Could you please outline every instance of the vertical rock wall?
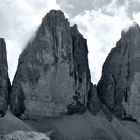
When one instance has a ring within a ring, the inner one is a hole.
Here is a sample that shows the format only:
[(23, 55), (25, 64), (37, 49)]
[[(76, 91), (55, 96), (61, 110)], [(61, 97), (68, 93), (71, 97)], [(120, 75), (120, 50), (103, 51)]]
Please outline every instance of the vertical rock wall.
[(8, 93), (10, 89), (11, 85), (10, 86), (10, 81), (8, 75), (8, 71), (7, 60), (6, 45), (4, 39), (0, 38), (0, 117), (4, 116), (7, 110), (8, 104), (8, 95), (9, 97)]
[(117, 42), (116, 47), (112, 49), (105, 62), (103, 66), (102, 75), (97, 87), (99, 94), (100, 98), (104, 104), (108, 105), (107, 106), (117, 117), (122, 118), (126, 118), (140, 120), (140, 27), (135, 23), (126, 31), (122, 31), (122, 35), (120, 40)]
[(42, 23), (39, 28), (33, 40), (29, 42), (27, 46), (20, 56), (17, 71), (13, 82), (13, 86), (11, 96), (11, 110), (17, 117), (22, 115), (25, 117), (31, 118), (43, 116), (47, 117), (51, 116), (55, 117), (67, 112), (68, 106), (70, 110), (72, 106), (81, 105), (86, 107), (87, 101), (87, 96), (89, 91), (90, 85), (90, 75), (87, 56), (88, 53), (86, 41), (83, 37), (79, 32), (76, 25), (70, 27), (68, 20), (64, 16), (63, 12), (58, 10), (59, 11), (52, 10), (43, 18)]

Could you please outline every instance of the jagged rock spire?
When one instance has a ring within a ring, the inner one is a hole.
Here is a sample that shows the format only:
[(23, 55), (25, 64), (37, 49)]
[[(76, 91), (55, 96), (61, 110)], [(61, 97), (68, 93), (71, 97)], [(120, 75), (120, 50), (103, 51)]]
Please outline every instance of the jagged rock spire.
[(140, 27), (135, 23), (134, 25), (130, 27), (127, 31), (123, 31), (121, 39), (117, 42), (116, 47), (112, 49), (105, 62), (103, 66), (102, 75), (102, 76), (98, 84), (98, 91), (101, 99), (103, 103), (105, 103), (108, 107), (117, 117), (122, 118), (129, 118), (133, 119), (140, 120), (140, 68)]
[(62, 11), (51, 10), (43, 19), (42, 23), (37, 32), (34, 39), (30, 42), (20, 56), (17, 71), (13, 83), (11, 98), (11, 109), (13, 113), (17, 116), (22, 116), (30, 118), (35, 118), (41, 116), (45, 117), (52, 116), (58, 116), (68, 111), (70, 113), (80, 113), (86, 110), (87, 98), (90, 86), (90, 75), (87, 56), (88, 52), (86, 41), (83, 37), (75, 27), (70, 27), (68, 20), (65, 17)]
[(7, 59), (6, 46), (5, 42), (3, 38), (0, 38), (0, 117), (4, 116), (7, 110), (8, 104), (8, 95), (9, 97), (8, 93), (10, 89), (11, 85), (10, 86), (10, 81), (8, 76), (8, 72)]

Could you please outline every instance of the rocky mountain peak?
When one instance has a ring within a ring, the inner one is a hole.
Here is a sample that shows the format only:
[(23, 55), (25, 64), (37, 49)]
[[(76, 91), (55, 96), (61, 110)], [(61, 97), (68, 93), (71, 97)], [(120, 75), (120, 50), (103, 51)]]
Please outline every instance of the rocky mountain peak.
[(51, 10), (50, 12), (46, 14), (46, 16), (42, 19), (44, 20), (49, 18), (53, 18), (58, 19), (56, 18), (65, 19), (65, 17), (64, 13), (60, 10)]
[(140, 33), (140, 29), (139, 25), (135, 22), (133, 22), (133, 23), (125, 27), (122, 31), (121, 36), (122, 38), (126, 38), (126, 39), (131, 37), (134, 38)]
[(11, 87), (10, 82), (8, 75), (8, 71), (7, 60), (6, 45), (4, 39), (2, 38), (0, 38), (0, 117), (4, 116), (7, 110), (8, 104), (8, 98), (10, 90)]
[(129, 27), (127, 31), (123, 31), (121, 39), (117, 42), (116, 47), (112, 49), (107, 58), (103, 66), (102, 75), (97, 87), (100, 97), (102, 101), (117, 117), (122, 118), (131, 118), (135, 119), (139, 121), (140, 119), (140, 102), (139, 98), (140, 94), (139, 95), (140, 89), (140, 79), (139, 81), (140, 73), (140, 27), (135, 23), (130, 27)]
[(46, 25), (45, 24), (47, 25), (48, 23), (51, 27), (51, 24), (53, 26), (62, 24), (65, 20), (66, 21), (68, 22), (68, 21), (65, 17), (64, 13), (60, 10), (51, 10), (50, 12), (46, 14), (44, 18), (42, 20), (42, 24)]
[(71, 28), (72, 30), (75, 34), (78, 33), (79, 33), (79, 31), (77, 25), (78, 24), (74, 24)]
[(88, 53), (86, 41), (83, 37), (78, 31), (77, 26), (71, 27), (68, 21), (64, 16), (63, 12), (59, 10), (58, 11), (52, 10), (43, 18), (42, 23), (38, 29), (36, 33), (35, 37), (27, 46), (20, 56), (17, 71), (13, 83), (11, 98), (11, 111), (17, 116), (23, 116), (29, 118), (39, 117), (40, 116), (45, 117), (52, 116), (50, 117), (58, 116), (67, 112), (70, 113), (81, 113), (86, 110), (88, 94), (90, 87), (90, 74), (87, 55)]
[(0, 38), (0, 42), (6, 43), (4, 41), (4, 38)]
[[(8, 59), (6, 58), (8, 56), (6, 55), (6, 44), (5, 44), (4, 38), (0, 38), (0, 54), (1, 54), (1, 57), (4, 57), (4, 59), (0, 59), (1, 63), (3, 63), (2, 61), (5, 61), (4, 63), (5, 63), (7, 69), (8, 66), (7, 66), (7, 60), (6, 59)], [(6, 60), (6, 61), (5, 60)]]
[(65, 28), (69, 29), (69, 23), (67, 18), (65, 18), (64, 13), (60, 10), (51, 10), (50, 12), (46, 14), (46, 16), (42, 19), (42, 23), (37, 32), (37, 36), (42, 36), (40, 35), (44, 36), (45, 32), (47, 35), (46, 31), (49, 32), (51, 32), (53, 34), (58, 30), (62, 31), (60, 30), (63, 29), (64, 26)]

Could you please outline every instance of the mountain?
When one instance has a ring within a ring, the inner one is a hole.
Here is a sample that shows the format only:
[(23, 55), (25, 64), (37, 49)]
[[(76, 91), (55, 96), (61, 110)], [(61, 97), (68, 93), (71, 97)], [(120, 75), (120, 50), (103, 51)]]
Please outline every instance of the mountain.
[(8, 104), (8, 98), (10, 90), (11, 87), (10, 82), (8, 75), (8, 71), (7, 60), (6, 45), (4, 39), (2, 38), (0, 38), (0, 117), (3, 117), (5, 114), (7, 110)]
[[(112, 49), (103, 66), (102, 76), (97, 86), (91, 83), (88, 61), (88, 52), (86, 40), (83, 37), (78, 30), (77, 25), (71, 27), (63, 12), (59, 10), (51, 10), (43, 19), (34, 37), (27, 45), (21, 54), (19, 58), (17, 70), (13, 82), (11, 92), (11, 88), (7, 70), (6, 51), (4, 40), (1, 40), (0, 50), (0, 63), (2, 71), (0, 74), (2, 83), (1, 88), (3, 88), (0, 93), (0, 103), (2, 118), (0, 118), (0, 140), (24, 140), (29, 140), (33, 139), (38, 140), (44, 139), (59, 140), (140, 140), (140, 124), (138, 123), (140, 110), (139, 109), (139, 81), (140, 77), (139, 70), (139, 56), (140, 51), (139, 46), (140, 28), (136, 23), (126, 30), (122, 31), (121, 39), (117, 42), (116, 47)], [(11, 112), (8, 110), (6, 116), (5, 114), (9, 104)], [(123, 120), (120, 119), (129, 119), (129, 121)]]
[(35, 36), (33, 40), (29, 42), (27, 46), (24, 50), (20, 56), (18, 66), (15, 77), (13, 83), (11, 97), (11, 110), (13, 114), (27, 118), (34, 119), (41, 117), (55, 117), (60, 116), (65, 113), (71, 114), (76, 113), (81, 113), (85, 112), (87, 103), (88, 93), (90, 89), (90, 73), (88, 64), (88, 60), (87, 56), (88, 52), (86, 40), (83, 37), (79, 32), (76, 25), (71, 28), (68, 21), (65, 17), (62, 11), (51, 10), (47, 15), (43, 18), (42, 23), (38, 29)]
[(107, 58), (103, 66), (102, 75), (97, 87), (98, 93), (102, 102), (108, 107), (113, 114), (119, 118), (124, 119), (129, 119), (139, 121), (140, 119), (140, 67), (140, 28), (138, 24), (134, 23), (133, 24), (133, 25), (126, 30), (122, 31), (121, 38), (117, 43), (115, 48), (112, 49)]
[[(29, 120), (25, 121), (28, 125), (34, 128), (39, 132), (43, 132), (43, 133), (54, 130), (50, 136), (50, 139), (53, 140), (139, 140), (140, 138), (140, 131), (139, 133), (140, 124), (137, 124), (133, 122), (122, 122), (117, 119), (114, 116), (111, 122), (107, 120), (105, 114), (101, 111), (97, 114), (96, 115), (92, 115), (89, 111), (86, 111), (86, 112), (82, 114), (66, 115), (60, 118), (44, 118), (43, 120), (37, 121), (33, 121)], [(137, 131), (133, 131), (136, 130), (137, 128)]]

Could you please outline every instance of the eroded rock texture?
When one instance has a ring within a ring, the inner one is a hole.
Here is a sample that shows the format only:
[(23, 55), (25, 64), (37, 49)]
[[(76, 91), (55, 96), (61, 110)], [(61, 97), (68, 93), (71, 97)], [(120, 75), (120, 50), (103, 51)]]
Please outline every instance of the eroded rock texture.
[[(86, 40), (83, 37), (79, 32), (76, 25), (70, 27), (68, 20), (64, 16), (63, 11), (58, 11), (52, 10), (44, 17), (41, 25), (36, 33), (36, 35), (34, 38), (27, 46), (20, 56), (17, 71), (13, 83), (11, 98), (11, 110), (17, 117), (22, 115), (26, 117), (31, 118), (42, 116), (53, 117), (58, 116), (62, 113), (67, 112), (67, 106), (69, 110), (77, 105), (81, 105), (85, 109), (87, 102), (87, 97), (90, 86), (90, 75), (87, 56), (88, 53)], [(81, 108), (74, 109), (78, 112)]]
[(0, 117), (4, 116), (7, 110), (8, 102), (8, 91), (9, 93), (8, 89), (9, 91), (11, 86), (10, 84), (10, 81), (8, 75), (8, 71), (7, 60), (6, 45), (4, 39), (0, 38)]
[(92, 84), (91, 82), (90, 92), (89, 90), (88, 99), (88, 105), (87, 103), (89, 111), (94, 115), (96, 115), (100, 112), (103, 112), (108, 121), (112, 121), (113, 117), (112, 113), (111, 112), (105, 104), (101, 101), (97, 91), (97, 86)]
[(97, 88), (99, 93), (100, 98), (105, 105), (118, 117), (121, 118), (126, 118), (135, 119), (139, 121), (140, 119), (140, 27), (135, 23), (126, 31), (122, 31), (121, 39), (117, 42), (116, 47), (112, 49), (103, 66), (102, 75), (101, 79), (98, 84)]
[(97, 88), (95, 84), (94, 86), (91, 82), (90, 92), (89, 90), (88, 99), (88, 108), (90, 112), (94, 115), (96, 115), (98, 112), (99, 114), (99, 112), (101, 109), (102, 108), (102, 104), (100, 100), (97, 92)]

